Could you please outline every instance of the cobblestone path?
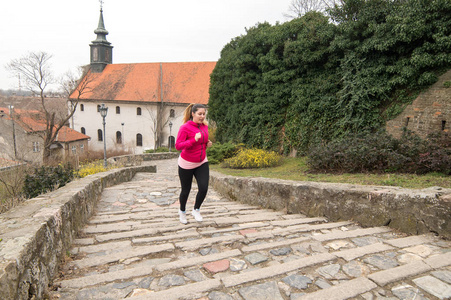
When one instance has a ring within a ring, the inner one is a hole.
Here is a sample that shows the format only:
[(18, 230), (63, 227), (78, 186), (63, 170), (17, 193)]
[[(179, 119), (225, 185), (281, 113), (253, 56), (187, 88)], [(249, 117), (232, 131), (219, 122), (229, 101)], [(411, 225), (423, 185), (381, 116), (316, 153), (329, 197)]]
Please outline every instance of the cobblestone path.
[[(129, 297), (133, 299), (200, 299), (204, 300), (323, 299), (449, 299), (451, 295), (451, 243), (432, 236), (405, 236), (385, 227), (362, 228), (350, 221), (330, 222), (323, 218), (308, 218), (302, 215), (289, 215), (227, 200), (210, 189), (201, 211), (205, 221), (198, 223), (188, 213), (188, 224), (182, 225), (178, 219), (178, 204), (179, 182), (176, 173), (176, 159), (165, 161), (156, 161), (157, 173), (138, 173), (132, 181), (105, 189), (95, 214), (73, 245), (70, 258), (61, 267), (61, 276), (55, 279), (51, 298), (56, 299), (121, 299)], [(195, 189), (190, 196), (187, 211), (192, 209)]]

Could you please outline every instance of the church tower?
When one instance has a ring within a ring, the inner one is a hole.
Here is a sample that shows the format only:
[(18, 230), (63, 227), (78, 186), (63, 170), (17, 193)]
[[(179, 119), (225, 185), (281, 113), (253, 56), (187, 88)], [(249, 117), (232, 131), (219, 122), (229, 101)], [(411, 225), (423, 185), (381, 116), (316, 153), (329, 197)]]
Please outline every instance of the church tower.
[(107, 65), (112, 63), (112, 48), (111, 43), (107, 41), (106, 36), (109, 32), (105, 29), (103, 17), (103, 8), (101, 4), (101, 6), (98, 27), (94, 32), (97, 36), (96, 40), (92, 41), (92, 44), (90, 44), (90, 61), (91, 71), (95, 73), (101, 73)]

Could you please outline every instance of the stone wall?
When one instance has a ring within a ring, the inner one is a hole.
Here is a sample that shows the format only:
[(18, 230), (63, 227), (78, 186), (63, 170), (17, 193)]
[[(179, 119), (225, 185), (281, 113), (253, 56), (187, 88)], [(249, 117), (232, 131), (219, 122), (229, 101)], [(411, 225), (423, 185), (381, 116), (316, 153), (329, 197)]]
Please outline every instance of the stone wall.
[(140, 166), (112, 170), (96, 174), (71, 182), (64, 187), (57, 190), (26, 201), (8, 212), (0, 215), (0, 299), (42, 299), (49, 283), (57, 274), (59, 263), (64, 257), (77, 233), (86, 223), (92, 214), (97, 201), (105, 187), (131, 180), (137, 172), (156, 172), (156, 166)]
[(403, 131), (403, 128), (406, 128), (417, 133), (420, 137), (425, 137), (430, 133), (443, 131), (448, 133), (451, 132), (451, 87), (447, 87), (447, 82), (451, 84), (451, 70), (442, 75), (434, 85), (426, 91), (422, 93), (414, 100), (412, 104), (407, 106), (403, 112), (396, 118), (387, 122), (386, 127), (387, 132), (396, 137), (400, 137)]
[(141, 165), (143, 161), (147, 161), (164, 159), (177, 158), (179, 154), (179, 152), (167, 152), (163, 153), (152, 153), (125, 155), (113, 157), (108, 159), (108, 163), (113, 165), (128, 166), (134, 166)]
[(211, 186), (222, 195), (231, 199), (262, 207), (286, 212), (290, 214), (301, 213), (311, 217), (326, 217), (329, 221), (353, 220), (365, 227), (374, 226), (388, 226), (409, 234), (420, 234), (432, 232), (446, 239), (451, 239), (451, 190), (438, 187), (419, 190), (406, 189), (397, 187), (362, 186), (358, 185), (292, 181), (261, 178), (240, 178), (223, 175), (217, 172), (211, 172)]

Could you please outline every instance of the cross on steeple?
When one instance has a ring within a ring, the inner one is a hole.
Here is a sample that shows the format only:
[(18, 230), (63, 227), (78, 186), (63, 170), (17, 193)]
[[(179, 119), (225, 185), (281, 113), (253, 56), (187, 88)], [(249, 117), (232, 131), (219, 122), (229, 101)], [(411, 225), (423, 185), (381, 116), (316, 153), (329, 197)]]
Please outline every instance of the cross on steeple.
[(104, 1), (103, 0), (99, 0), (101, 12), (103, 9), (103, 5)]

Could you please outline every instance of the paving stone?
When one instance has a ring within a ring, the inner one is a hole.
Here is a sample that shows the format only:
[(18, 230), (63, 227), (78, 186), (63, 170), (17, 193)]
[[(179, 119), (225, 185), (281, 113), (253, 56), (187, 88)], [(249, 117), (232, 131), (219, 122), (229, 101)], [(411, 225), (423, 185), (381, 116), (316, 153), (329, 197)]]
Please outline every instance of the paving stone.
[(206, 247), (207, 246), (218, 243), (231, 243), (236, 241), (243, 240), (246, 238), (240, 235), (229, 235), (227, 236), (221, 236), (209, 238), (205, 238), (188, 241), (181, 242), (175, 243), (175, 246), (185, 251), (191, 251)]
[(383, 241), (381, 238), (370, 236), (366, 237), (360, 237), (351, 239), (351, 240), (356, 246), (361, 247), (373, 244), (380, 243)]
[(419, 289), (405, 283), (403, 283), (392, 288), (391, 291), (397, 298), (402, 299), (408, 299), (423, 300), (427, 300), (427, 298), (423, 296), (421, 292)]
[(246, 261), (234, 258), (230, 258), (230, 270), (234, 272), (236, 272), (241, 271), (247, 267)]
[(259, 253), (252, 253), (246, 256), (245, 257), (246, 260), (253, 265), (255, 265), (264, 262), (268, 260), (268, 257), (265, 256)]
[(357, 261), (351, 261), (351, 262), (344, 264), (342, 267), (344, 273), (351, 277), (357, 278), (369, 273), (370, 272), (369, 268), (365, 265)]
[(408, 264), (370, 274), (367, 277), (375, 282), (380, 286), (384, 286), (387, 284), (402, 280), (410, 276), (414, 276), (431, 270), (430, 266), (421, 261)]
[(180, 286), (185, 284), (185, 280), (184, 277), (177, 275), (165, 275), (167, 276), (163, 276), (159, 281), (158, 285), (167, 287), (176, 286)]
[(189, 270), (184, 272), (184, 276), (185, 276), (190, 279), (194, 281), (199, 282), (207, 279), (207, 278), (199, 269), (195, 269), (193, 270)]
[(250, 246), (245, 246), (240, 249), (244, 252), (251, 252), (263, 250), (272, 248), (281, 247), (303, 242), (309, 240), (309, 238), (303, 237), (299, 238), (298, 238), (283, 240), (278, 242), (274, 242), (262, 243), (256, 245)]
[(287, 276), (282, 279), (282, 281), (291, 286), (296, 288), (297, 289), (305, 289), (309, 286), (308, 285), (312, 283), (312, 280), (308, 277), (302, 275), (298, 275), (294, 274), (294, 275)]
[(194, 257), (187, 260), (180, 261), (176, 261), (156, 266), (156, 270), (160, 272), (167, 271), (167, 270), (183, 268), (203, 264), (209, 262), (240, 255), (242, 252), (237, 249), (233, 249), (235, 250), (231, 250), (199, 257)]
[(292, 252), (291, 248), (287, 247), (285, 247), (283, 248), (274, 249), (270, 250), (270, 252), (271, 254), (277, 256), (284, 256), (290, 254)]
[(206, 263), (202, 266), (209, 272), (213, 274), (220, 272), (223, 272), (229, 269), (230, 263), (228, 259), (224, 259), (222, 260)]
[(376, 244), (372, 244), (365, 246), (356, 248), (345, 250), (334, 252), (334, 255), (336, 255), (343, 258), (348, 261), (370, 254), (381, 252), (393, 249), (391, 246), (380, 243), (374, 243)]
[(296, 299), (305, 300), (317, 300), (321, 299), (334, 300), (342, 300), (352, 298), (369, 291), (377, 287), (377, 285), (373, 282), (363, 277), (351, 280), (332, 286), (329, 288), (306, 294)]
[(385, 227), (373, 227), (375, 228), (359, 229), (353, 230), (340, 232), (336, 232), (332, 233), (313, 236), (313, 238), (319, 241), (323, 241), (334, 240), (350, 238), (355, 237), (375, 234), (382, 233), (390, 231), (390, 229)]
[(274, 282), (268, 282), (262, 284), (254, 285), (246, 287), (239, 289), (239, 294), (246, 300), (261, 300), (265, 299), (272, 300), (284, 300), (279, 290), (278, 285)]
[(443, 282), (436, 278), (428, 275), (429, 276), (425, 276), (415, 279), (413, 279), (413, 282), (422, 289), (440, 299), (447, 299), (451, 298), (451, 285), (448, 284)]
[(331, 287), (331, 283), (330, 285), (328, 282), (321, 278), (320, 278), (315, 281), (315, 286), (316, 284), (319, 288), (323, 289)]
[(424, 260), (425, 263), (427, 264), (432, 268), (436, 269), (449, 266), (451, 265), (451, 251), (448, 252), (443, 254), (432, 256)]
[(231, 296), (225, 293), (221, 292), (214, 291), (214, 292), (209, 293), (208, 298), (210, 300), (233, 300), (235, 299)]
[(441, 271), (435, 271), (431, 272), (432, 275), (437, 278), (441, 280), (450, 284), (451, 284), (451, 271), (443, 270), (439, 270)]
[(154, 277), (147, 277), (143, 279), (138, 282), (138, 287), (140, 288), (147, 289), (151, 286), (150, 285), (154, 279)]
[(74, 264), (80, 268), (96, 266), (113, 262), (120, 261), (118, 260), (134, 257), (148, 255), (152, 253), (160, 253), (166, 251), (174, 250), (174, 246), (171, 244), (160, 244), (162, 245), (146, 246), (135, 247), (129, 250), (112, 253), (106, 256), (100, 257), (95, 257), (74, 261)]
[(244, 273), (239, 274), (226, 277), (221, 279), (225, 287), (230, 287), (245, 283), (263, 279), (288, 273), (288, 272), (304, 268), (310, 266), (326, 262), (336, 258), (336, 257), (328, 253), (324, 253), (316, 255), (309, 257), (307, 257), (281, 264), (267, 267), (255, 270), (250, 270)]
[(383, 270), (393, 268), (399, 265), (397, 261), (385, 255), (373, 255), (364, 259), (364, 263), (365, 262)]
[[(220, 279), (210, 279), (201, 282), (174, 287), (169, 289), (153, 293), (151, 295), (153, 299), (175, 300), (180, 299), (195, 299), (199, 298), (202, 293), (208, 292), (221, 287)], [(133, 300), (145, 300), (149, 299), (148, 295), (135, 297), (134, 296)]]
[(431, 238), (428, 236), (411, 236), (409, 237), (401, 238), (388, 240), (384, 241), (384, 242), (389, 244), (395, 247), (402, 248), (418, 245), (422, 244), (426, 244), (430, 242), (431, 242)]
[(327, 279), (339, 279), (335, 277), (337, 276), (339, 272), (341, 267), (340, 264), (330, 264), (316, 269), (316, 272)]

